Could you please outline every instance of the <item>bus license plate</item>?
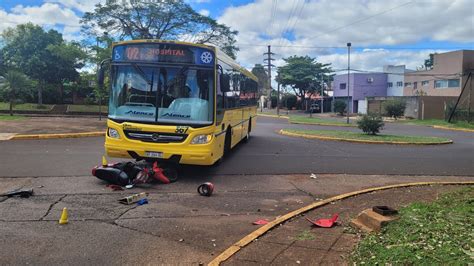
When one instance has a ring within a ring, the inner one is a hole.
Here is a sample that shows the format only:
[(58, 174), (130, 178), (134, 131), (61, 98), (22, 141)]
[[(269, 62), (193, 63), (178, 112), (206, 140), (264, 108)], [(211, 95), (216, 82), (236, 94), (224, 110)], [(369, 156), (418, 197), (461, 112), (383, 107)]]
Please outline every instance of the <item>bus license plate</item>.
[(153, 158), (163, 158), (163, 153), (161, 152), (156, 152), (146, 151), (145, 154), (146, 157)]

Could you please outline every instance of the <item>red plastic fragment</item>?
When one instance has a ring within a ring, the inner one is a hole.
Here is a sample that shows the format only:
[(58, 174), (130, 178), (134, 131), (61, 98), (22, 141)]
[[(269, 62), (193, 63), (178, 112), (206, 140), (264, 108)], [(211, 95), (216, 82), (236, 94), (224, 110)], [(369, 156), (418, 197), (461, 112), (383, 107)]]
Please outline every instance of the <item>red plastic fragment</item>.
[(331, 219), (321, 219), (313, 221), (311, 219), (307, 218), (306, 219), (314, 225), (319, 227), (328, 228), (332, 227), (336, 222), (338, 218), (338, 214), (334, 214)]
[(258, 220), (252, 223), (255, 225), (264, 225), (269, 223), (270, 222), (266, 219), (262, 219)]
[(169, 184), (170, 182), (170, 181), (163, 173), (163, 169), (159, 168), (157, 162), (154, 162), (153, 167), (152, 169), (154, 173), (153, 178), (154, 178), (165, 184)]
[(109, 184), (105, 186), (109, 188), (113, 190), (111, 191), (122, 191), (123, 189), (121, 186), (112, 184)]

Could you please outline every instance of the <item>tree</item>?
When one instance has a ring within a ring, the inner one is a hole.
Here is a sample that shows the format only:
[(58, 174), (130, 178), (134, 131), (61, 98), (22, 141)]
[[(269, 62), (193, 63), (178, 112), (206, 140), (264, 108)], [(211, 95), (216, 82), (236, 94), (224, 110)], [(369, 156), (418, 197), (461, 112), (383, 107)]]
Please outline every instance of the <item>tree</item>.
[(336, 100), (334, 104), (334, 111), (340, 115), (342, 116), (346, 110), (346, 106), (347, 106), (345, 102), (340, 100)]
[(38, 104), (43, 104), (43, 90), (47, 84), (57, 84), (61, 91), (64, 80), (73, 81), (79, 77), (77, 69), (84, 65), (85, 54), (78, 43), (66, 43), (60, 33), (54, 30), (44, 31), (40, 26), (29, 23), (20, 25), (14, 28), (9, 28), (3, 32), (2, 36), (5, 44), (2, 50), (5, 65), (9, 68), (21, 69), (27, 75), (31, 78), (38, 81)]
[(387, 115), (387, 116), (392, 117), (396, 120), (399, 117), (403, 116), (406, 108), (406, 102), (402, 100), (389, 100), (384, 103), (384, 108)]
[(59, 103), (63, 103), (64, 93), (64, 84), (67, 83), (73, 82), (78, 80), (80, 76), (77, 70), (84, 67), (87, 56), (83, 50), (79, 43), (73, 42), (69, 43), (62, 43), (58, 45), (48, 45), (47, 49), (56, 59), (55, 72), (53, 77), (50, 77), (59, 88)]
[(160, 1), (130, 1), (130, 4), (120, 4), (111, 2), (104, 5), (96, 4), (94, 12), (86, 12), (81, 21), (84, 31), (93, 36), (98, 36), (96, 30), (99, 29), (105, 31), (121, 40), (126, 39), (151, 39), (174, 40), (181, 40), (204, 44), (213, 44), (219, 47), (230, 56), (235, 58), (235, 52), (239, 51), (235, 45), (237, 32), (209, 17), (202, 15), (197, 12), (187, 3), (183, 0), (162, 0)]
[(258, 79), (258, 91), (266, 95), (265, 92), (268, 88), (269, 90), (268, 81), (268, 75), (263, 65), (259, 64), (255, 64), (251, 71)]
[(435, 54), (431, 53), (429, 54), (429, 58), (424, 61), (424, 68), (427, 69), (431, 69), (433, 68), (434, 60), (434, 55)]
[(13, 116), (13, 105), (18, 94), (29, 87), (31, 84), (31, 82), (27, 76), (20, 72), (16, 70), (9, 70), (4, 74), (0, 84), (0, 90), (6, 94), (9, 101), (9, 105), (10, 115)]
[(381, 129), (383, 129), (384, 125), (382, 118), (379, 114), (366, 114), (361, 117), (357, 122), (358, 128), (362, 130), (365, 133), (371, 135), (375, 135), (380, 132)]
[(300, 97), (303, 103), (305, 102), (306, 95), (310, 96), (321, 91), (321, 85), (323, 81), (327, 80), (326, 75), (332, 72), (330, 65), (332, 64), (326, 64), (318, 63), (315, 58), (312, 58), (308, 56), (296, 56), (296, 55), (288, 58), (284, 58), (285, 64), (284, 66), (278, 67), (276, 80), (283, 86), (290, 86), (294, 91), (294, 93)]

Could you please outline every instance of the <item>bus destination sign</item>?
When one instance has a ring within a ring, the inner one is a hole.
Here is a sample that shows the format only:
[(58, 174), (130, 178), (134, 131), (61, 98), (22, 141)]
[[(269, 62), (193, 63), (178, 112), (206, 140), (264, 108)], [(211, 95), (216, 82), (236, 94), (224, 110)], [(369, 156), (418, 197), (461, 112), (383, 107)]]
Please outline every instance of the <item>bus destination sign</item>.
[(212, 65), (214, 62), (213, 54), (209, 50), (197, 47), (193, 47), (181, 45), (159, 44), (127, 44), (125, 45), (119, 45), (114, 47), (112, 60), (115, 62), (124, 62), (128, 61), (141, 62), (157, 62), (180, 63)]

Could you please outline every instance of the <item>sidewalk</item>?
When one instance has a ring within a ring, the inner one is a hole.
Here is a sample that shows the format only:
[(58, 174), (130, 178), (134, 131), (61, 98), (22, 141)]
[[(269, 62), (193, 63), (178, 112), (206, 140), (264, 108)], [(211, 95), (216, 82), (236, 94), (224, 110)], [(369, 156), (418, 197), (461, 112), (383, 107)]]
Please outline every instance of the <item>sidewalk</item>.
[(21, 120), (5, 121), (0, 120), (0, 133), (25, 134), (44, 134), (67, 133), (89, 132), (96, 131), (105, 131), (107, 122), (107, 117), (103, 117), (101, 122), (98, 117), (27, 117)]
[[(385, 190), (361, 195), (329, 204), (313, 210), (303, 215), (298, 216), (268, 232), (264, 235), (243, 248), (222, 264), (227, 265), (290, 265), (294, 264), (309, 265), (349, 265), (350, 256), (361, 237), (360, 233), (349, 227), (350, 220), (363, 210), (378, 205), (384, 205), (399, 208), (413, 202), (428, 202), (436, 199), (439, 194), (461, 188), (461, 186), (423, 186), (416, 187)], [(307, 221), (306, 217), (313, 220), (321, 218), (329, 218), (335, 213), (339, 214), (339, 225), (332, 228), (318, 228), (313, 226)]]
[(96, 132), (99, 131), (106, 131), (106, 117), (103, 117), (101, 121), (99, 121), (98, 117), (26, 117), (20, 120), (6, 121), (0, 120), (0, 139), (10, 136), (20, 134), (46, 134), (69, 133)]

